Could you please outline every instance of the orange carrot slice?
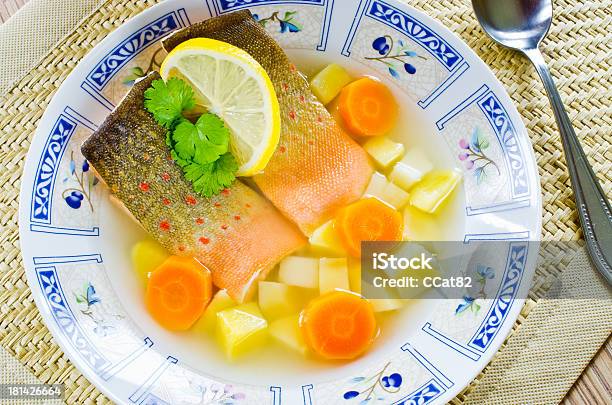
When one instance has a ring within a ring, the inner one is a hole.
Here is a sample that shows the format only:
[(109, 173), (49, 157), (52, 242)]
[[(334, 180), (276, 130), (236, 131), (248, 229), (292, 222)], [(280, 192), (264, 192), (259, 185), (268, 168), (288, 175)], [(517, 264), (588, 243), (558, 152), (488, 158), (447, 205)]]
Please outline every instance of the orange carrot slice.
[(300, 329), (307, 345), (317, 354), (326, 359), (353, 359), (364, 353), (372, 344), (378, 333), (378, 328), (373, 308), (369, 301), (356, 294), (350, 292), (337, 290), (323, 295), (314, 299), (302, 312), (300, 318)]
[(146, 297), (146, 305), (149, 312), (156, 321), (166, 329), (174, 331), (185, 331), (192, 327), (204, 311), (212, 297), (212, 277), (209, 270), (193, 258), (172, 256), (152, 273), (147, 286)]
[(335, 222), (334, 226), (337, 231), (342, 243), (349, 253), (355, 257), (360, 257), (361, 253), (361, 241), (398, 241), (402, 239), (403, 225), (402, 217), (399, 212), (379, 200), (375, 198), (369, 198), (363, 199), (343, 209), (338, 216)]
[(343, 89), (340, 95), (338, 109), (347, 129), (356, 135), (363, 136), (380, 136), (385, 135), (391, 131), (396, 125), (399, 111), (397, 103), (392, 93), (383, 83), (370, 77), (366, 77), (350, 84)]

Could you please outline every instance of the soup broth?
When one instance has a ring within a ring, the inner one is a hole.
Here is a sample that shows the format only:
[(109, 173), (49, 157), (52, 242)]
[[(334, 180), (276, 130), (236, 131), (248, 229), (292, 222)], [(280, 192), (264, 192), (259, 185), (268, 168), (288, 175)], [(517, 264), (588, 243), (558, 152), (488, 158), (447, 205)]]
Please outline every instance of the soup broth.
[[(364, 363), (373, 362), (386, 352), (402, 345), (410, 335), (410, 329), (419, 327), (430, 311), (433, 301), (425, 300), (410, 303), (398, 311), (377, 314), (380, 330), (380, 334), (366, 354), (353, 361), (328, 361), (312, 356), (303, 356), (271, 339), (266, 346), (233, 362), (228, 361), (213, 336), (190, 332), (178, 333), (166, 331), (155, 322), (147, 312), (144, 303), (145, 287), (132, 269), (130, 250), (138, 242), (148, 237), (141, 227), (114, 204), (103, 204), (102, 218), (110, 218), (104, 225), (107, 231), (101, 232), (104, 248), (114, 250), (115, 254), (102, 254), (115, 260), (107, 263), (112, 284), (131, 318), (139, 322), (136, 326), (155, 342), (155, 349), (162, 353), (171, 353), (183, 363), (205, 374), (233, 381), (250, 384), (284, 384), (302, 383), (302, 376), (308, 375), (310, 384), (352, 374), (364, 367)], [(380, 78), (392, 90), (400, 108), (398, 125), (388, 136), (393, 141), (404, 144), (407, 150), (420, 147), (436, 169), (453, 169), (455, 165), (446, 145), (420, 108), (392, 83), (390, 78)], [(465, 202), (462, 187), (458, 188), (432, 218), (437, 240), (463, 240)], [(350, 62), (347, 58), (339, 57), (335, 60), (321, 57), (317, 52), (297, 51), (288, 51), (289, 56), (303, 73), (310, 77), (330, 63), (339, 63), (355, 78), (374, 73), (363, 70), (363, 66)], [(318, 258), (323, 256), (310, 248), (294, 255)], [(273, 272), (268, 279), (274, 281), (278, 272)], [(119, 245), (122, 255), (116, 254)]]

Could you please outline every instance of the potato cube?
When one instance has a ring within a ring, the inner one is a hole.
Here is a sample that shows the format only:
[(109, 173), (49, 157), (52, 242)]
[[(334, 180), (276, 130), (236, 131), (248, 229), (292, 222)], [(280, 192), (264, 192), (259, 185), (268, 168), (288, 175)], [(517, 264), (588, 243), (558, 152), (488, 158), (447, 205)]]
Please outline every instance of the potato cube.
[(225, 310), (217, 313), (217, 337), (224, 352), (229, 360), (234, 360), (239, 357), (262, 347), (266, 343), (268, 335), (268, 323), (261, 312), (256, 303), (249, 303)]
[(411, 205), (427, 213), (434, 213), (438, 208), (452, 193), (461, 180), (462, 176), (457, 170), (441, 170), (428, 173), (411, 191), (410, 200)]
[(401, 209), (409, 202), (410, 198), (409, 194), (401, 188), (390, 182), (387, 179), (384, 175), (378, 172), (375, 172), (371, 179), (367, 189), (366, 188), (365, 196), (375, 197), (396, 209)]
[(299, 328), (299, 314), (296, 314), (271, 322), (269, 332), (271, 336), (286, 346), (294, 350), (303, 355), (305, 355), (308, 349), (301, 332)]
[(401, 161), (395, 164), (390, 175), (390, 181), (408, 191), (428, 173), (433, 169), (433, 164), (430, 162), (425, 153), (420, 147), (410, 148), (409, 150)]
[(317, 289), (319, 285), (319, 260), (314, 258), (301, 257), (293, 256), (289, 256), (280, 262), (279, 277), (279, 281), (285, 284), (307, 288)]
[(389, 181), (385, 190), (385, 201), (396, 209), (399, 210), (408, 204), (410, 199), (410, 195), (405, 191)]
[(237, 305), (237, 304), (228, 294), (226, 290), (220, 290), (215, 295), (206, 309), (203, 315), (196, 323), (193, 328), (193, 330), (199, 333), (210, 333), (214, 332), (215, 327), (217, 320), (217, 313)]
[(349, 282), (350, 290), (358, 294), (361, 294), (361, 260), (356, 258), (351, 257), (348, 260)]
[(259, 307), (267, 320), (274, 320), (285, 317), (298, 312), (305, 308), (309, 301), (317, 296), (316, 290), (310, 290), (303, 288), (275, 282), (263, 281), (259, 283)]
[(349, 279), (348, 263), (346, 258), (320, 258), (319, 281), (319, 287), (320, 295), (337, 289), (350, 290)]
[(330, 220), (315, 230), (309, 240), (310, 244), (316, 249), (322, 250), (326, 254), (330, 254), (336, 256), (346, 256), (346, 252), (339, 237), (337, 232), (334, 228), (334, 221)]
[(421, 180), (423, 176), (422, 172), (405, 163), (400, 161), (401, 162), (396, 163), (390, 175), (390, 180), (395, 184), (407, 191)]
[(388, 182), (387, 178), (382, 174), (376, 171), (372, 176), (365, 193), (365, 196), (369, 196), (376, 197), (382, 200), (385, 194), (386, 189)]
[(403, 144), (394, 142), (384, 136), (376, 137), (369, 140), (363, 145), (364, 148), (373, 159), (381, 168), (385, 169), (391, 166), (395, 162), (402, 158), (405, 151), (405, 148)]
[(344, 87), (351, 83), (352, 79), (343, 67), (337, 64), (331, 64), (320, 72), (311, 80), (310, 85), (311, 90), (323, 105), (327, 105), (338, 96)]
[(134, 268), (140, 280), (146, 283), (149, 279), (150, 273), (159, 267), (171, 255), (160, 244), (153, 240), (148, 239), (143, 241), (142, 241), (133, 246), (131, 254)]

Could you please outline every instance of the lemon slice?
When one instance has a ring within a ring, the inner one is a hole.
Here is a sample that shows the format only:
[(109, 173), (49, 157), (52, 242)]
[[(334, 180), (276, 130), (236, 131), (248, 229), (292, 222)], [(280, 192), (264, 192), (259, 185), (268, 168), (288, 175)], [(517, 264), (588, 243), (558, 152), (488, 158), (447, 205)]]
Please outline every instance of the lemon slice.
[(160, 74), (164, 80), (173, 77), (181, 78), (191, 85), (196, 95), (196, 101), (199, 108), (217, 115), (224, 121), (231, 133), (230, 148), (240, 166), (238, 176), (252, 176), (262, 172), (270, 160), (279, 143), (281, 122), (279, 105), (273, 85), (267, 73), (257, 61), (245, 51), (227, 43), (205, 38), (194, 38), (183, 43), (170, 52), (162, 64)]

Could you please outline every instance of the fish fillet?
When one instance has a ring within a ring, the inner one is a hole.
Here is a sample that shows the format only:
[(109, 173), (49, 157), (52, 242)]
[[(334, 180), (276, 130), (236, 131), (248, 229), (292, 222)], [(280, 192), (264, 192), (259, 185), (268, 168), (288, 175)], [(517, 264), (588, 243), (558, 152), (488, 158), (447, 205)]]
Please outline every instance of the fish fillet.
[(242, 302), (251, 295), (254, 281), (261, 279), (283, 258), (303, 246), (307, 242), (299, 230), (279, 213), (267, 200), (239, 181), (219, 195), (212, 198), (204, 198), (194, 193), (192, 185), (185, 179), (181, 169), (172, 160), (165, 142), (166, 132), (144, 108), (144, 92), (159, 75), (154, 73), (137, 82), (122, 102), (100, 127), (83, 145), (82, 152), (117, 197), (150, 234), (173, 254), (194, 256), (212, 271), (214, 285), (226, 290), (235, 300)]
[[(256, 184), (280, 211), (297, 224), (308, 236), (320, 225), (335, 215), (338, 210), (360, 198), (365, 190), (372, 174), (372, 170), (366, 151), (343, 132), (330, 114), (311, 92), (308, 83), (269, 34), (252, 17), (250, 11), (246, 10), (210, 19), (177, 32), (163, 42), (164, 47), (169, 51), (186, 40), (197, 37), (204, 37), (223, 41), (243, 49), (253, 56), (268, 73), (273, 83), (281, 106), (282, 122), (281, 138), (278, 149), (264, 172), (254, 178)], [(195, 82), (199, 78), (187, 78)]]

